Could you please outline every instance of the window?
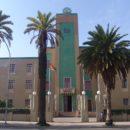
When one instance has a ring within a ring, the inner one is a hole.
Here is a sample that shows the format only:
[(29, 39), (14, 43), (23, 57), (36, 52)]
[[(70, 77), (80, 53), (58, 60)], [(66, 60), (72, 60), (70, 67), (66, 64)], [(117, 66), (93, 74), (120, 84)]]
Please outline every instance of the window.
[(30, 107), (30, 99), (25, 99), (25, 107)]
[(70, 29), (66, 28), (64, 28), (63, 32), (64, 30), (64, 33), (70, 33)]
[(85, 90), (91, 90), (91, 81), (89, 80), (85, 80), (85, 85), (84, 83), (85, 87)]
[(16, 71), (16, 64), (10, 64), (9, 72), (11, 73), (15, 73)]
[(128, 83), (127, 79), (122, 79), (122, 88), (127, 88), (128, 87)]
[(24, 88), (28, 89), (32, 89), (32, 80), (26, 80), (26, 87)]
[(123, 98), (123, 105), (127, 106), (128, 104), (128, 98)]
[(15, 80), (9, 80), (8, 83), (8, 89), (13, 89), (14, 88)]
[(51, 67), (50, 66), (50, 60), (47, 60), (47, 68)]
[(71, 86), (71, 78), (69, 77), (65, 77), (64, 80), (64, 87), (66, 88), (70, 88)]
[(8, 99), (8, 107), (11, 108), (13, 107), (13, 100), (12, 99)]
[(32, 71), (32, 64), (27, 64), (26, 68), (26, 72), (29, 73), (33, 72)]
[(88, 99), (88, 111), (92, 111), (92, 103), (90, 99)]

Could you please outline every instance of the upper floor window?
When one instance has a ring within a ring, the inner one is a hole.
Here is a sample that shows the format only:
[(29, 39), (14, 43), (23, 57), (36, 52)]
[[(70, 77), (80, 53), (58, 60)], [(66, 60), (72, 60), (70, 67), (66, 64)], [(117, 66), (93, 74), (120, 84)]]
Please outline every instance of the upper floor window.
[(128, 103), (128, 98), (123, 98), (123, 105), (126, 105), (127, 107)]
[(91, 81), (89, 80), (85, 80), (84, 86), (85, 84), (85, 90), (91, 90)]
[(128, 80), (126, 79), (122, 79), (122, 88), (128, 88)]
[(71, 78), (69, 77), (65, 77), (64, 80), (64, 87), (66, 88), (70, 88), (71, 86)]
[(32, 64), (27, 64), (26, 68), (26, 72), (29, 73), (33, 72), (32, 71)]
[(14, 88), (15, 80), (9, 80), (8, 83), (8, 89), (13, 89)]
[(13, 107), (13, 100), (12, 99), (8, 99), (8, 107), (11, 108)]
[(66, 28), (64, 28), (63, 32), (64, 30), (64, 33), (70, 33), (70, 29)]
[(25, 107), (30, 107), (30, 99), (25, 99)]
[(28, 89), (32, 89), (32, 80), (26, 80), (26, 87), (24, 88)]
[(10, 64), (9, 72), (12, 73), (16, 73), (16, 64)]
[(51, 67), (50, 66), (50, 60), (47, 60), (47, 68)]

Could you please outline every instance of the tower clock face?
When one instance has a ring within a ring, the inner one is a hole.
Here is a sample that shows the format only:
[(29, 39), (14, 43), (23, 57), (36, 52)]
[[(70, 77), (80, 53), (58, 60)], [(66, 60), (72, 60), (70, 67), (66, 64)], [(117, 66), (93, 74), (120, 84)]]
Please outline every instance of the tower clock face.
[(70, 8), (67, 7), (63, 9), (63, 13), (67, 14), (72, 12)]

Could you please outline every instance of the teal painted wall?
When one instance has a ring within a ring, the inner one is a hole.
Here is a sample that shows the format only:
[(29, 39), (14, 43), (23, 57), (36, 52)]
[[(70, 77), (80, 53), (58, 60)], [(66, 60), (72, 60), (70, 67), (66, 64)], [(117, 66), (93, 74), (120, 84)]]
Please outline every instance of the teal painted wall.
[(63, 95), (59, 95), (59, 111), (64, 112), (64, 102)]
[(84, 75), (84, 79), (88, 81), (91, 80), (91, 79), (88, 74), (85, 73)]
[(72, 95), (72, 111), (76, 111), (77, 109), (77, 104), (76, 95)]
[[(86, 95), (90, 100), (92, 97), (92, 90), (86, 90)], [(84, 77), (85, 80), (90, 81), (91, 79), (88, 74), (85, 74)], [(92, 87), (92, 86), (91, 85), (91, 87)]]
[(72, 87), (76, 87), (76, 68), (75, 55), (74, 40), (75, 42), (74, 38), (75, 40), (74, 33), (74, 24), (72, 23), (62, 23), (59, 25), (61, 32), (62, 30), (62, 32), (64, 39), (60, 39), (59, 52), (59, 85), (62, 89), (64, 86), (64, 77), (71, 77), (71, 79)]

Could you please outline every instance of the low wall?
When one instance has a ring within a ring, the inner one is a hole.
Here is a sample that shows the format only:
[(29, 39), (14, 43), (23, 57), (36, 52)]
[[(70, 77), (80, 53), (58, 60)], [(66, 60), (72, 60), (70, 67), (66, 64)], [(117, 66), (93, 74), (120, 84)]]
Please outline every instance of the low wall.
[(113, 121), (130, 121), (130, 113), (129, 115), (124, 113), (125, 114), (113, 115)]
[[(11, 112), (10, 111), (7, 115), (7, 120), (10, 121), (30, 121), (30, 114), (14, 114)], [(3, 121), (5, 120), (5, 113), (0, 113), (0, 120)]]
[[(8, 111), (7, 114), (8, 112), (7, 116), (7, 120), (10, 121), (30, 121), (31, 119), (30, 113), (30, 109), (23, 108), (23, 109), (12, 108), (8, 108), (7, 111)], [(0, 111), (0, 120), (4, 121), (5, 119), (5, 108), (1, 108)]]

